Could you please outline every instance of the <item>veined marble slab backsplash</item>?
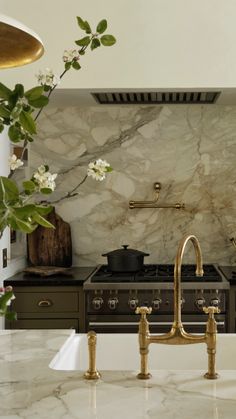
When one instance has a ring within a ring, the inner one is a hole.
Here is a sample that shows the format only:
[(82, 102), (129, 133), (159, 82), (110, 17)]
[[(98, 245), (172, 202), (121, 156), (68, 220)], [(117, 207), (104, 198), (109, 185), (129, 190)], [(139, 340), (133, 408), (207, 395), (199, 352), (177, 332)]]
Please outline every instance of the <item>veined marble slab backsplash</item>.
[[(51, 199), (59, 199), (76, 186), (86, 173), (87, 164), (99, 157), (106, 159), (115, 170), (102, 182), (88, 178), (79, 190), (79, 195), (73, 198), (61, 200), (56, 206), (58, 213), (71, 225), (73, 237), (74, 265), (91, 265), (105, 262), (101, 254), (126, 244), (133, 248), (149, 252), (151, 256), (146, 258), (146, 263), (173, 263), (179, 241), (185, 233), (194, 233), (199, 238), (205, 263), (236, 264), (236, 251), (228, 239), (236, 234), (236, 107), (229, 107), (212, 105), (206, 106), (99, 106), (87, 108), (72, 107), (63, 109), (51, 108), (42, 114), (39, 123), (39, 138), (31, 147), (31, 166), (36, 167), (43, 162), (49, 164), (51, 171), (61, 173), (57, 180), (58, 188)], [(129, 199), (153, 199), (153, 184), (157, 181), (163, 183), (159, 203), (185, 202), (186, 207), (184, 211), (172, 209), (128, 209)], [(190, 245), (184, 261), (191, 262), (195, 259)]]

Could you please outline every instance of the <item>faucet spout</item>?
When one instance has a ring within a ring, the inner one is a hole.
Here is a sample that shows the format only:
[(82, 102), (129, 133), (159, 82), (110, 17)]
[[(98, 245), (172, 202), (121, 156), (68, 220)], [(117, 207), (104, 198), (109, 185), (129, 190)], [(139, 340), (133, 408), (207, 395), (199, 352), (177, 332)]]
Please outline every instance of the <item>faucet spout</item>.
[(173, 327), (178, 327), (176, 328), (182, 327), (181, 316), (181, 272), (182, 262), (186, 246), (189, 241), (191, 241), (194, 247), (196, 258), (196, 276), (203, 276), (204, 273), (202, 263), (202, 255), (200, 245), (198, 240), (195, 235), (187, 235), (180, 241), (177, 252), (175, 260), (174, 277), (174, 322)]

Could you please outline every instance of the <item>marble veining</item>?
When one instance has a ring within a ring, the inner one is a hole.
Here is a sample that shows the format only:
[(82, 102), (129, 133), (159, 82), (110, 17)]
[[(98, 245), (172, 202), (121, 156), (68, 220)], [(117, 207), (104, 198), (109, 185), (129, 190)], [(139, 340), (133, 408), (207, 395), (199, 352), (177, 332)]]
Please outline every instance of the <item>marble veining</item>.
[(0, 362), (0, 371), (1, 407), (0, 418), (19, 419), (112, 419), (128, 418), (135, 419), (149, 419), (161, 417), (163, 419), (188, 419), (192, 418), (211, 419), (234, 419), (236, 408), (236, 371), (220, 371), (220, 379), (213, 381), (204, 379), (199, 371), (153, 371), (153, 377), (146, 381), (136, 379), (135, 371), (103, 371), (101, 380), (94, 382), (89, 382), (83, 379), (82, 372), (62, 371), (56, 371), (49, 368), (48, 364), (66, 339), (73, 332), (62, 330), (20, 330), (16, 331), (1, 331)]
[[(52, 198), (59, 201), (56, 206), (60, 215), (71, 224), (73, 237), (74, 265), (84, 266), (103, 262), (102, 253), (117, 248), (122, 244), (127, 243), (134, 248), (146, 251), (152, 254), (146, 262), (173, 263), (178, 242), (185, 233), (195, 233), (200, 240), (205, 262), (209, 263), (232, 264), (236, 263), (236, 252), (228, 239), (236, 234), (236, 180), (236, 107), (211, 105), (207, 106), (187, 106), (110, 106), (53, 108), (46, 110), (40, 117), (38, 139), (31, 146), (30, 161), (31, 167), (35, 167), (43, 161), (49, 165), (52, 171), (59, 172), (58, 187)], [(90, 178), (80, 187), (78, 196), (68, 199), (62, 199), (68, 191), (72, 190), (84, 177), (88, 162), (100, 156), (111, 163), (115, 171), (103, 182), (96, 182)], [(154, 181), (162, 182), (160, 202), (166, 203), (185, 202), (186, 211), (178, 211), (171, 209), (142, 209), (128, 210), (129, 199), (152, 199)], [(189, 262), (193, 260), (190, 248), (184, 261)]]

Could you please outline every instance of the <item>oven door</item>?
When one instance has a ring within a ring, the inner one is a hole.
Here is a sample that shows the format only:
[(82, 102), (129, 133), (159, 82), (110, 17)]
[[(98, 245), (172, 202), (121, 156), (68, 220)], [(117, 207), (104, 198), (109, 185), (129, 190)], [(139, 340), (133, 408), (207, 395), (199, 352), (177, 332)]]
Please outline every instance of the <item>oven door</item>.
[[(87, 322), (87, 330), (93, 330), (98, 333), (138, 333), (139, 316), (133, 315), (88, 315)], [(190, 333), (205, 333), (206, 329), (207, 315), (199, 314), (194, 315), (182, 315), (182, 320), (185, 330)], [(173, 316), (169, 315), (150, 315), (148, 318), (151, 333), (165, 333), (170, 331), (173, 321)], [(217, 331), (220, 333), (226, 333), (227, 328), (226, 327), (225, 315), (221, 314), (215, 316), (217, 324)]]

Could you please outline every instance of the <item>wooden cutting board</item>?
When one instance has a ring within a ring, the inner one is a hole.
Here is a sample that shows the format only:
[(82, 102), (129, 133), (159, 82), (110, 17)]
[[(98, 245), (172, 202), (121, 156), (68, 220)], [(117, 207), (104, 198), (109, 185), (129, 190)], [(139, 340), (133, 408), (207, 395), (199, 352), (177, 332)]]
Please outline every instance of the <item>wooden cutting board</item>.
[(32, 233), (27, 236), (27, 246), (28, 260), (31, 265), (40, 266), (47, 266), (70, 267), (72, 264), (72, 245), (70, 225), (66, 222), (56, 213), (54, 209), (47, 217), (48, 221), (52, 223), (55, 227), (55, 229), (50, 229), (40, 226)]

